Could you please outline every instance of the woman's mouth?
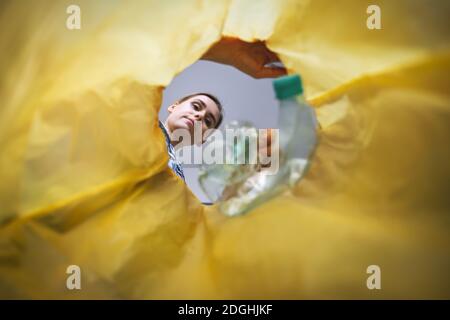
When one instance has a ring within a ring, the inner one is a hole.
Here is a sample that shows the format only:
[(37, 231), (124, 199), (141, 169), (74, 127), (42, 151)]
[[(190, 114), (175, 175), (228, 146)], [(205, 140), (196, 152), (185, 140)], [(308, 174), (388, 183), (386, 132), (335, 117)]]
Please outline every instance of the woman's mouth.
[(188, 118), (184, 118), (184, 119), (188, 125), (188, 126), (192, 128), (193, 126), (194, 128), (194, 121)]

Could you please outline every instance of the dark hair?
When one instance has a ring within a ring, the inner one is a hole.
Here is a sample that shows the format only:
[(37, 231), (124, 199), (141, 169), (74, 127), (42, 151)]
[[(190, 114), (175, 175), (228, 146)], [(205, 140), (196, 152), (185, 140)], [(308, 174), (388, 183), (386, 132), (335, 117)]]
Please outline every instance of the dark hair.
[(213, 101), (214, 101), (217, 106), (219, 110), (219, 118), (216, 124), (215, 129), (216, 129), (221, 125), (223, 118), (223, 108), (221, 103), (218, 98), (211, 94), (207, 93), (199, 92), (201, 93), (194, 93), (186, 96), (180, 99), (178, 102), (181, 103), (195, 96), (202, 95), (206, 96), (212, 100)]

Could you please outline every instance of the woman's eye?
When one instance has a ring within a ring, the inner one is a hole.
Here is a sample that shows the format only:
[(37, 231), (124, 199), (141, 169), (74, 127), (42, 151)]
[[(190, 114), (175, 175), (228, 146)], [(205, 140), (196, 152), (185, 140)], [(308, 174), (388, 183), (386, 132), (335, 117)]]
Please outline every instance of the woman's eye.
[(197, 111), (201, 108), (200, 107), (198, 103), (194, 103), (193, 105), (195, 110)]
[(211, 124), (211, 120), (210, 119), (206, 119), (205, 122), (205, 123), (209, 128)]

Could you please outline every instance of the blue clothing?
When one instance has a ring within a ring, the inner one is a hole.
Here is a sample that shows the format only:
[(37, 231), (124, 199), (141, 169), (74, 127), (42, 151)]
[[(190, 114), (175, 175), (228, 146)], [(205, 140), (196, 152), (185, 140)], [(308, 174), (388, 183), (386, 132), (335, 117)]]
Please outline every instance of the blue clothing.
[(168, 166), (180, 177), (184, 180), (185, 180), (183, 170), (181, 165), (176, 158), (175, 151), (173, 146), (171, 143), (169, 135), (167, 130), (164, 125), (161, 121), (159, 121), (159, 125), (164, 134), (166, 139), (166, 143), (169, 157)]

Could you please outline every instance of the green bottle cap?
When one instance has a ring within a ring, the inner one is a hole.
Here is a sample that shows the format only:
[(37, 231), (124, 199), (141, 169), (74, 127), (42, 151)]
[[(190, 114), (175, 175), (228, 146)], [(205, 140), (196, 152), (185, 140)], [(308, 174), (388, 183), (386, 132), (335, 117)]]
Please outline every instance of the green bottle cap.
[(277, 79), (273, 80), (273, 85), (276, 95), (277, 99), (281, 100), (289, 98), (297, 95), (301, 95), (303, 92), (302, 82), (299, 75), (295, 74), (296, 75), (290, 75), (277, 78)]

